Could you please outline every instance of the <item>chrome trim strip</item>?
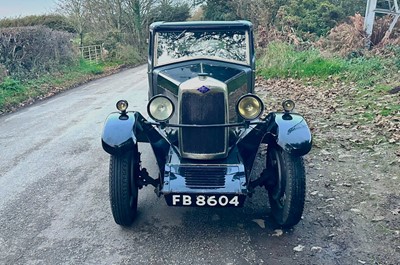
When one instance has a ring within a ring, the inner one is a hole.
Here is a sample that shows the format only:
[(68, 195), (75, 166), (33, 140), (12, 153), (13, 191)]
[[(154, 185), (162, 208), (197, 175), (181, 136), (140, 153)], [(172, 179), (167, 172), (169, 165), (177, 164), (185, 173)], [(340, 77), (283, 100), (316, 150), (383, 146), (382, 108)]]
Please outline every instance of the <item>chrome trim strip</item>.
[(245, 127), (249, 125), (253, 125), (262, 124), (266, 123), (266, 121), (259, 121), (243, 122), (239, 123), (221, 124), (203, 125), (191, 124), (193, 125), (185, 124), (175, 124), (163, 123), (146, 121), (144, 123), (152, 125), (165, 127), (180, 128), (204, 128), (223, 127)]

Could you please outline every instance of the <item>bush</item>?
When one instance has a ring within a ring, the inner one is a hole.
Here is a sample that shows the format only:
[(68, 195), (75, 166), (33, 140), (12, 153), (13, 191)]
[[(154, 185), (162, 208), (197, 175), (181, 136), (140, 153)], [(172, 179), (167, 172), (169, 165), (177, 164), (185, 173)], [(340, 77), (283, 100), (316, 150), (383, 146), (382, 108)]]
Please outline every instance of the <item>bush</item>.
[(203, 8), (204, 12), (204, 16), (205, 20), (234, 20), (238, 19), (238, 17), (234, 10), (235, 6), (234, 7), (233, 1), (219, 0), (206, 0), (206, 4)]
[(354, 15), (356, 16), (351, 16), (348, 23), (342, 23), (330, 30), (329, 34), (326, 38), (322, 38), (318, 41), (317, 46), (325, 49), (331, 52), (335, 52), (344, 57), (348, 57), (349, 56), (353, 57), (354, 53), (358, 53), (366, 47), (367, 39), (366, 33), (364, 31), (364, 18), (359, 14)]
[(108, 60), (111, 61), (126, 65), (137, 65), (138, 63), (143, 61), (144, 57), (137, 48), (131, 45), (125, 45), (117, 44), (116, 48), (112, 51), (110, 53), (108, 56)]
[(18, 27), (37, 26), (45, 26), (49, 28), (54, 30), (65, 31), (75, 33), (75, 31), (65, 17), (61, 15), (41, 15), (39, 16), (34, 15), (30, 16), (27, 16), (19, 18), (5, 18), (0, 20), (0, 28)]
[(156, 21), (186, 21), (190, 16), (190, 8), (188, 4), (186, 3), (176, 3), (173, 5), (166, 1), (161, 3), (159, 6), (155, 7), (153, 11), (154, 19)]
[(313, 33), (319, 36), (326, 34), (329, 30), (335, 26), (337, 22), (344, 18), (344, 13), (341, 7), (326, 0), (322, 1), (318, 0), (305, 0), (303, 1), (290, 1), (286, 6), (282, 6), (278, 14), (279, 20), (279, 24), (282, 27), (289, 26), (294, 28), (301, 33)]
[(0, 83), (3, 82), (4, 79), (8, 76), (8, 72), (5, 66), (1, 64), (0, 65)]
[(6, 28), (0, 29), (0, 62), (8, 71), (8, 75), (17, 79), (21, 80), (38, 77), (42, 74), (57, 70), (64, 66), (72, 63), (76, 59), (76, 54), (70, 41), (71, 35), (65, 32), (55, 31), (43, 26), (38, 26), (34, 27)]

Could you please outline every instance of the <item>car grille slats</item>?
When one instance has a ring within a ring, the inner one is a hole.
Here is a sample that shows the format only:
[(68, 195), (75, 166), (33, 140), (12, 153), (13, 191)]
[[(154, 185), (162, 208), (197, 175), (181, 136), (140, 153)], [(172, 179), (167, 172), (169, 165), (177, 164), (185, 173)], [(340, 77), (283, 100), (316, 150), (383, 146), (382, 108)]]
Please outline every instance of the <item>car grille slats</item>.
[[(213, 91), (203, 94), (197, 91), (193, 92), (186, 92), (182, 94), (182, 109), (181, 120), (182, 124), (195, 124), (199, 125), (224, 124), (226, 120), (226, 110), (225, 95), (223, 91), (211, 92)], [(184, 128), (181, 130), (182, 136), (182, 149), (184, 153), (199, 154), (212, 154), (225, 152), (226, 128), (220, 127), (222, 128)]]
[(205, 167), (197, 168), (181, 167), (180, 170), (180, 174), (184, 177), (186, 186), (190, 188), (195, 188), (212, 189), (223, 188), (225, 185), (225, 176), (227, 172), (226, 168), (221, 168)]

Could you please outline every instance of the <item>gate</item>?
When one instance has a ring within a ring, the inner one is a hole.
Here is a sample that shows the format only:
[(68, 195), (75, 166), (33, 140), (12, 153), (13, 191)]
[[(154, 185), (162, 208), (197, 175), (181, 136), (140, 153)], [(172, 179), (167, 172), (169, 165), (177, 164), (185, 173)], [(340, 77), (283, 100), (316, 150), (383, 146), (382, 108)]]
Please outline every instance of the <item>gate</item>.
[(103, 50), (102, 45), (91, 45), (87, 46), (83, 46), (79, 47), (80, 53), (82, 58), (91, 62), (95, 62), (98, 63), (98, 62), (103, 60)]

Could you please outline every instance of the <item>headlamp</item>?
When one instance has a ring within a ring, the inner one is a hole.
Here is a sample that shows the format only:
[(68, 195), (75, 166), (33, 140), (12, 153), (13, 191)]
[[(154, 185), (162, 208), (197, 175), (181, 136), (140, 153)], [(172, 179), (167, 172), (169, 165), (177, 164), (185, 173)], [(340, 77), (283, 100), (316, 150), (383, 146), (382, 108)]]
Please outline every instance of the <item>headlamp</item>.
[(116, 103), (116, 107), (120, 112), (125, 113), (128, 107), (128, 102), (125, 100), (120, 100)]
[(243, 119), (248, 120), (253, 120), (259, 117), (262, 113), (264, 109), (264, 105), (260, 98), (258, 96), (251, 94), (247, 95), (245, 95), (239, 99), (238, 103), (237, 104), (237, 111), (238, 113)]
[(291, 100), (285, 100), (282, 104), (283, 108), (285, 112), (289, 112), (293, 111), (293, 110), (295, 107), (295, 103)]
[(172, 116), (174, 112), (175, 108), (172, 102), (168, 97), (160, 95), (151, 98), (148, 104), (147, 108), (149, 116), (154, 120), (159, 122), (163, 122), (169, 120)]

